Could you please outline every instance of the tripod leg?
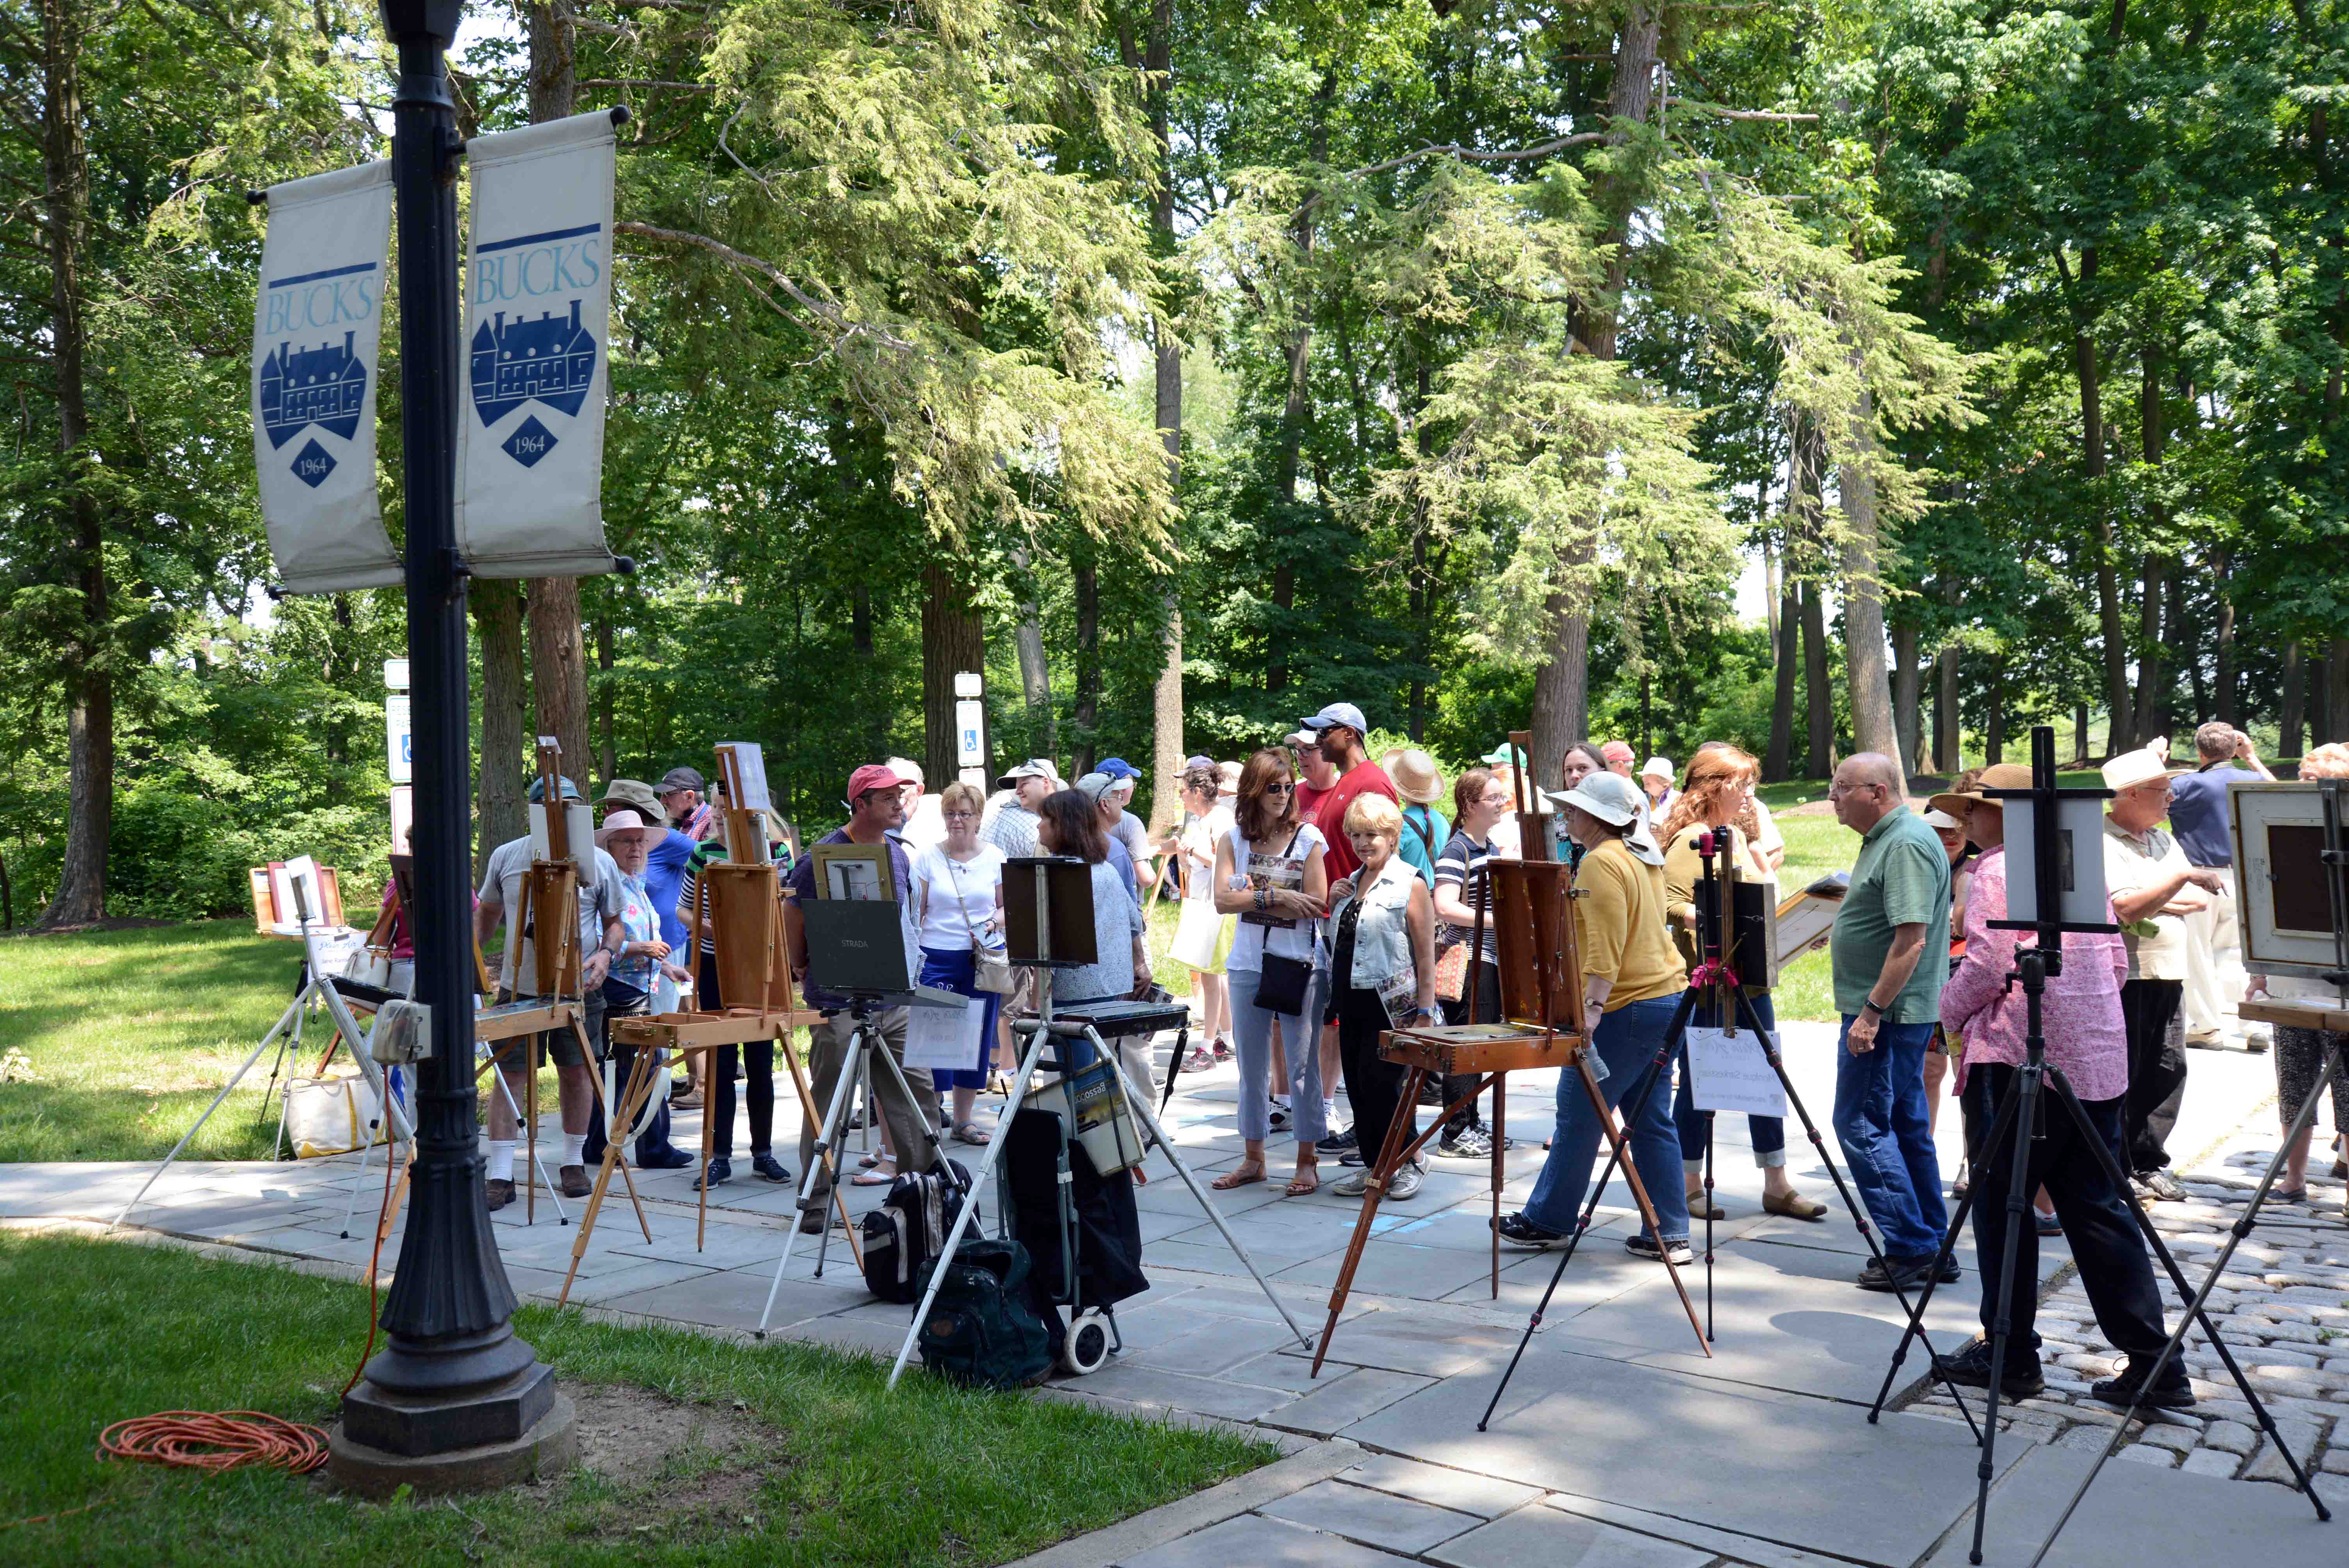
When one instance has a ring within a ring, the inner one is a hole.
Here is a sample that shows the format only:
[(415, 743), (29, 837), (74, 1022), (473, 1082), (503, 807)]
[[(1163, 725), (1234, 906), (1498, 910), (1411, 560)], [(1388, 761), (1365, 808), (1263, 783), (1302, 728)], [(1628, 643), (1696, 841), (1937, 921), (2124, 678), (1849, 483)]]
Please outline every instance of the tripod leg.
[[(861, 1272), (862, 1255), (856, 1227), (851, 1223), (840, 1181), (835, 1155), (827, 1148), (817, 1156), (829, 1178), (833, 1200), (851, 1249), (853, 1260)], [(778, 1042), (778, 1049), (788, 1066), (803, 1118), (814, 1111), (814, 1097), (802, 1063), (799, 1059), (788, 1031)], [(709, 1147), (706, 1128), (702, 1157), (706, 1167)]]
[[(2043, 1088), (2040, 1066), (2029, 1061), (2019, 1070), (2016, 1115), (2011, 1134), (2013, 1148), (2010, 1167), (2010, 1183), (2005, 1201), (2007, 1228), (2002, 1241), (2001, 1274), (1992, 1321), (1991, 1362), (1977, 1472), (1978, 1488), (1969, 1562), (1982, 1563), (1989, 1491), (1994, 1475), (1997, 1413), (2011, 1339), (2012, 1312), (2021, 1225), (2025, 1224), (2033, 1186), (2029, 1177), (2031, 1148), (2035, 1133)], [(2037, 1035), (2037, 995), (2030, 996), (2033, 1017), (2031, 1033)]]
[[(845, 1070), (855, 1086), (850, 1103), (862, 1103), (867, 1111), (868, 1133), (877, 1108), (870, 1074), (870, 1059), (864, 1048), (864, 1033), (861, 1026), (852, 1039), (851, 1054)], [(830, 1228), (827, 1224), (820, 1233), (813, 1277), (821, 1280), (827, 1264)], [(905, 1151), (899, 1151), (900, 1171), (904, 1171)]]
[(150, 1176), (131, 1200), (125, 1203), (109, 1222), (109, 1227), (119, 1225), (181, 1153), (195, 1135), (203, 1126), (294, 1016), (300, 1005), (298, 998), (295, 1003), (256, 1047), (171, 1151)]
[(1162, 1117), (1171, 1099), (1187, 1048), (1187, 1019), (1179, 1028), (1177, 1041), (1167, 1068), (1158, 1109)]
[(1170, 1164), (1244, 1265), (1303, 1347), (1314, 1342), (1276, 1295), (1186, 1163), (1179, 1156), (1144, 1099), (1134, 1093), (1116, 1056), (1108, 1050), (1098, 1035), (1088, 1028), (1087, 1036), (1096, 1050), (1108, 1059), (1124, 1088), (1128, 1101), (1143, 1119), (1149, 1131), (1165, 1153)]
[[(1309, 1375), (1318, 1377), (1389, 1180), (1405, 1159), (1413, 1158), (1426, 1135), (1413, 1139), (1408, 1149), (1399, 1147), (1404, 1142), (1402, 1121), (1391, 1119), (1382, 1145), (1365, 1188), (1362, 1204), (1330, 1297), (1327, 1320)], [(1423, 1068), (1415, 1065), (1407, 1070), (1400, 1102), (1402, 1107), (1415, 1107), (1419, 1091), (1426, 1075)]]
[[(560, 1194), (554, 1189), (533, 1149), (531, 1152), (532, 1164), (525, 1166), (525, 1185), (533, 1171), (540, 1181), (546, 1184), (560, 1222), (568, 1225), (567, 1211), (564, 1209)], [(492, 1057), (490, 1062), (489, 1075), (499, 1095), (503, 1098), (518, 1125), (524, 1119), (504, 1074)]]
[[(939, 1135), (920, 1099), (915, 1096), (897, 1057), (891, 1053), (876, 1025), (870, 1029), (867, 1056), (877, 1057), (885, 1067), (897, 1092), (912, 1109), (928, 1148), (931, 1167), (952, 1181), (952, 1170)], [(879, 1097), (868, 1087), (867, 1104), (877, 1102)], [(869, 1062), (866, 1070), (869, 1086), (872, 1078)], [(901, 1159), (910, 1151), (899, 1150)]]
[[(1635, 1161), (1629, 1158), (1628, 1135), (1607, 1106), (1598, 1079), (1589, 1068), (1587, 1051), (1576, 1060), (1586, 1095), (1599, 1122), (1604, 1136), (1609, 1140), (1623, 1168), (1637, 1207), (1651, 1233), (1656, 1238), (1665, 1266), (1702, 1349), (1709, 1359), (1712, 1355), (1707, 1333), (1698, 1323), (1694, 1305), (1663, 1241), (1660, 1220)], [(1651, 1083), (1651, 1093), (1658, 1085)]]
[[(805, 1215), (819, 1169), (833, 1170), (828, 1152), (837, 1141), (855, 1083), (855, 1041), (852, 1038), (850, 1052), (840, 1067), (832, 1099), (814, 1141), (814, 1153), (802, 1174), (794, 1213)], [(763, 1338), (800, 1229), (796, 1218), (786, 1233), (786, 1240), (756, 1332), (756, 1336)], [(709, 1060), (709, 1072), (715, 1074), (715, 1058)], [(816, 1205), (819, 1214), (823, 1205)]]
[[(596, 1071), (597, 1058), (589, 1042), (579, 1016), (574, 1013), (570, 1022), (570, 1027), (581, 1051), (593, 1093), (600, 1103), (603, 1099), (600, 1074)], [(618, 1169), (628, 1192), (647, 1243), (650, 1244), (653, 1239), (640, 1197), (634, 1186), (631, 1170), (623, 1150), (618, 1161)], [(621, 1140), (622, 1124), (614, 1118), (612, 1106), (605, 1104), (608, 1147)]]
[(2137, 1224), (2187, 1305), (2151, 1367), (2139, 1384), (2139, 1398), (2124, 1411), (2123, 1419), (2032, 1560), (2035, 1568), (2067, 1523), (2090, 1485), (2137, 1418), (2144, 1394), (2178, 1352), (2190, 1326), (2198, 1321), (2268, 1437), (2292, 1472), (2297, 1489), (2308, 1497), (2321, 1522), (2332, 1517), (2326, 1504), (2313, 1491), (2308, 1477), (2207, 1315), (2206, 1302), (2241, 1240), (2249, 1235), (2290, 1149), (2312, 1125), (2320, 1101), (2334, 1085), (2337, 1051), (2326, 1048), (2323, 1072), (2281, 1143), (2244, 1215), (2230, 1227), (2228, 1238), (2199, 1289), (2191, 1289), (2107, 1147), (2090, 1124), (2067, 1079), (2054, 1068), (2059, 1095), (2111, 1181), (2115, 1181)]
[[(1041, 1026), (1036, 1029), (1019, 1064), (1007, 1100), (1007, 1110), (999, 1119), (970, 1181), (973, 1193), (999, 1161), (1017, 1109), (1038, 1066), (1049, 1037)], [(916, 1307), (911, 1325), (890, 1371), (887, 1387), (894, 1387), (914, 1351), (920, 1330), (946, 1278), (945, 1269), (934, 1269), (930, 1282)], [(944, 1241), (941, 1256), (951, 1258), (976, 1216), (977, 1204), (967, 1197)]]
[[(538, 1078), (541, 1062), (540, 1034), (523, 1036), (525, 1068), (524, 1104), (526, 1130), (526, 1171), (543, 1176), (538, 1157), (536, 1137), (538, 1119)], [(538, 1182), (526, 1182), (526, 1225), (534, 1225), (534, 1203)], [(552, 1194), (554, 1190), (550, 1182), (548, 1189)]]
[[(1611, 1147), (1608, 1162), (1586, 1199), (1584, 1208), (1564, 1245), (1551, 1280), (1529, 1317), (1526, 1327), (1478, 1423), (1478, 1431), (1486, 1430), (1497, 1406), (1542, 1321), (1567, 1269), (1586, 1233), (1622, 1152), (1620, 1145)], [(1662, 1047), (1650, 1063), (1641, 1082), (1623, 1102), (1634, 1106), (1633, 1119), (1641, 1112), (1682, 1032), (1692, 1004), (1693, 993), (1686, 993), (1668, 1031)]]
[[(606, 1147), (574, 1240), (570, 1264), (558, 1300), (558, 1309), (565, 1305), (616, 1166), (622, 1168), (619, 1140), (609, 1134), (617, 1130), (607, 1114)], [(652, 1052), (639, 1051), (621, 1097), (621, 1106), (633, 1117), (642, 1107), (652, 1079), (643, 1069)]]
[(1705, 1211), (1705, 1247), (1706, 1291), (1705, 1338), (1710, 1342), (1715, 1338), (1715, 1304), (1714, 1283), (1715, 1249), (1713, 1212), (1715, 1112), (1705, 1111), (1702, 1192)]
[(1504, 1157), (1506, 1143), (1506, 1071), (1490, 1075), (1494, 1099), (1490, 1164), (1490, 1213), (1491, 1299), (1497, 1301), (1498, 1273), (1498, 1224), (1500, 1202), (1505, 1181)]

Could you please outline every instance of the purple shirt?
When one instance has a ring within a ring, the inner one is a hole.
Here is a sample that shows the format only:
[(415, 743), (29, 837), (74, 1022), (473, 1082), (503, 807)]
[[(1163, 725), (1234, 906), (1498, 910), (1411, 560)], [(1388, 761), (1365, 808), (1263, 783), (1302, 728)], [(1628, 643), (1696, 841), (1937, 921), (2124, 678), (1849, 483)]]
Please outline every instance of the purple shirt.
[[(2049, 978), (2043, 998), (2042, 1025), (2049, 1065), (2061, 1068), (2084, 1102), (2116, 1099), (2127, 1093), (2129, 1074), (2119, 988), (2129, 970), (2126, 948), (2118, 934), (2064, 934), (2062, 972)], [(1987, 1061), (2020, 1067), (2025, 1059), (2026, 1001), (2019, 985), (2010, 994), (2004, 987), (2019, 944), (2030, 933), (1991, 929), (1989, 923), (2007, 915), (2007, 871), (2004, 847), (1984, 852), (1976, 862), (1964, 923), (1966, 954), (1940, 994), (1940, 1019), (1947, 1033), (1965, 1040), (1959, 1088), (1971, 1067)]]

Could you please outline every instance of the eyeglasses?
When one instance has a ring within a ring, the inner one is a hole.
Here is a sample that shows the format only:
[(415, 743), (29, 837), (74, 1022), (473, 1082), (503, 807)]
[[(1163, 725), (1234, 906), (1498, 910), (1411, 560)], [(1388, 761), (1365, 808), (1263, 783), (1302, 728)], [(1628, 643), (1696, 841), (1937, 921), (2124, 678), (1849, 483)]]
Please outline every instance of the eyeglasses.
[(949, 821), (972, 820), (978, 814), (967, 810), (949, 810), (942, 813), (943, 819)]
[(1281, 782), (1268, 783), (1264, 786), (1265, 792), (1293, 793), (1296, 788), (1295, 784), (1289, 780)]

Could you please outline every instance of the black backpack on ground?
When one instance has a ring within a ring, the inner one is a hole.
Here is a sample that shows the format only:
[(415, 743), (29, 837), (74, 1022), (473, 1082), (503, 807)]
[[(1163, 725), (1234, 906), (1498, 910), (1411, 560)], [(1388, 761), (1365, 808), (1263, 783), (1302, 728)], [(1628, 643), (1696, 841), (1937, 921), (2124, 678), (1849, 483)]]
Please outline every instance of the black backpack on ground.
[(1053, 1365), (1050, 1332), (1030, 1301), (1030, 1256), (1020, 1243), (1008, 1240), (984, 1239), (964, 1242), (945, 1269), (943, 1281), (917, 1337), (926, 1367), (961, 1383), (1000, 1389), (1026, 1387), (1041, 1381)]
[(943, 1251), (945, 1240), (959, 1214), (969, 1176), (960, 1162), (947, 1161), (953, 1176), (938, 1171), (902, 1174), (895, 1179), (879, 1207), (863, 1218), (863, 1274), (869, 1289), (883, 1300), (902, 1305), (916, 1303), (932, 1264)]

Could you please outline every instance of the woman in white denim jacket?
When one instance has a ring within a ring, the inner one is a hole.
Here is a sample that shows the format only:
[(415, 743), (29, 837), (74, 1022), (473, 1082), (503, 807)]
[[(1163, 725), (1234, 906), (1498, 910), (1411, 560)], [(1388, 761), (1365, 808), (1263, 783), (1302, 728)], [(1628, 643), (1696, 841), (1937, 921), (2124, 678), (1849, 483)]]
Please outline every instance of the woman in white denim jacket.
[[(1415, 1106), (1404, 1103), (1400, 1090), (1405, 1069), (1380, 1055), (1381, 1034), (1392, 1028), (1428, 1026), (1440, 1021), (1434, 1010), (1433, 908), (1428, 886), (1396, 852), (1403, 824), (1394, 800), (1366, 792), (1349, 804), (1342, 827), (1362, 866), (1338, 887), (1327, 929), (1330, 1019), (1337, 1023), (1343, 1078), (1354, 1112), (1359, 1143), (1346, 1160), (1361, 1161), (1362, 1168), (1332, 1186), (1333, 1196), (1361, 1197), (1393, 1125), (1407, 1142), (1415, 1133)], [(1396, 1171), (1384, 1194), (1390, 1200), (1410, 1199), (1421, 1187), (1420, 1160)]]

